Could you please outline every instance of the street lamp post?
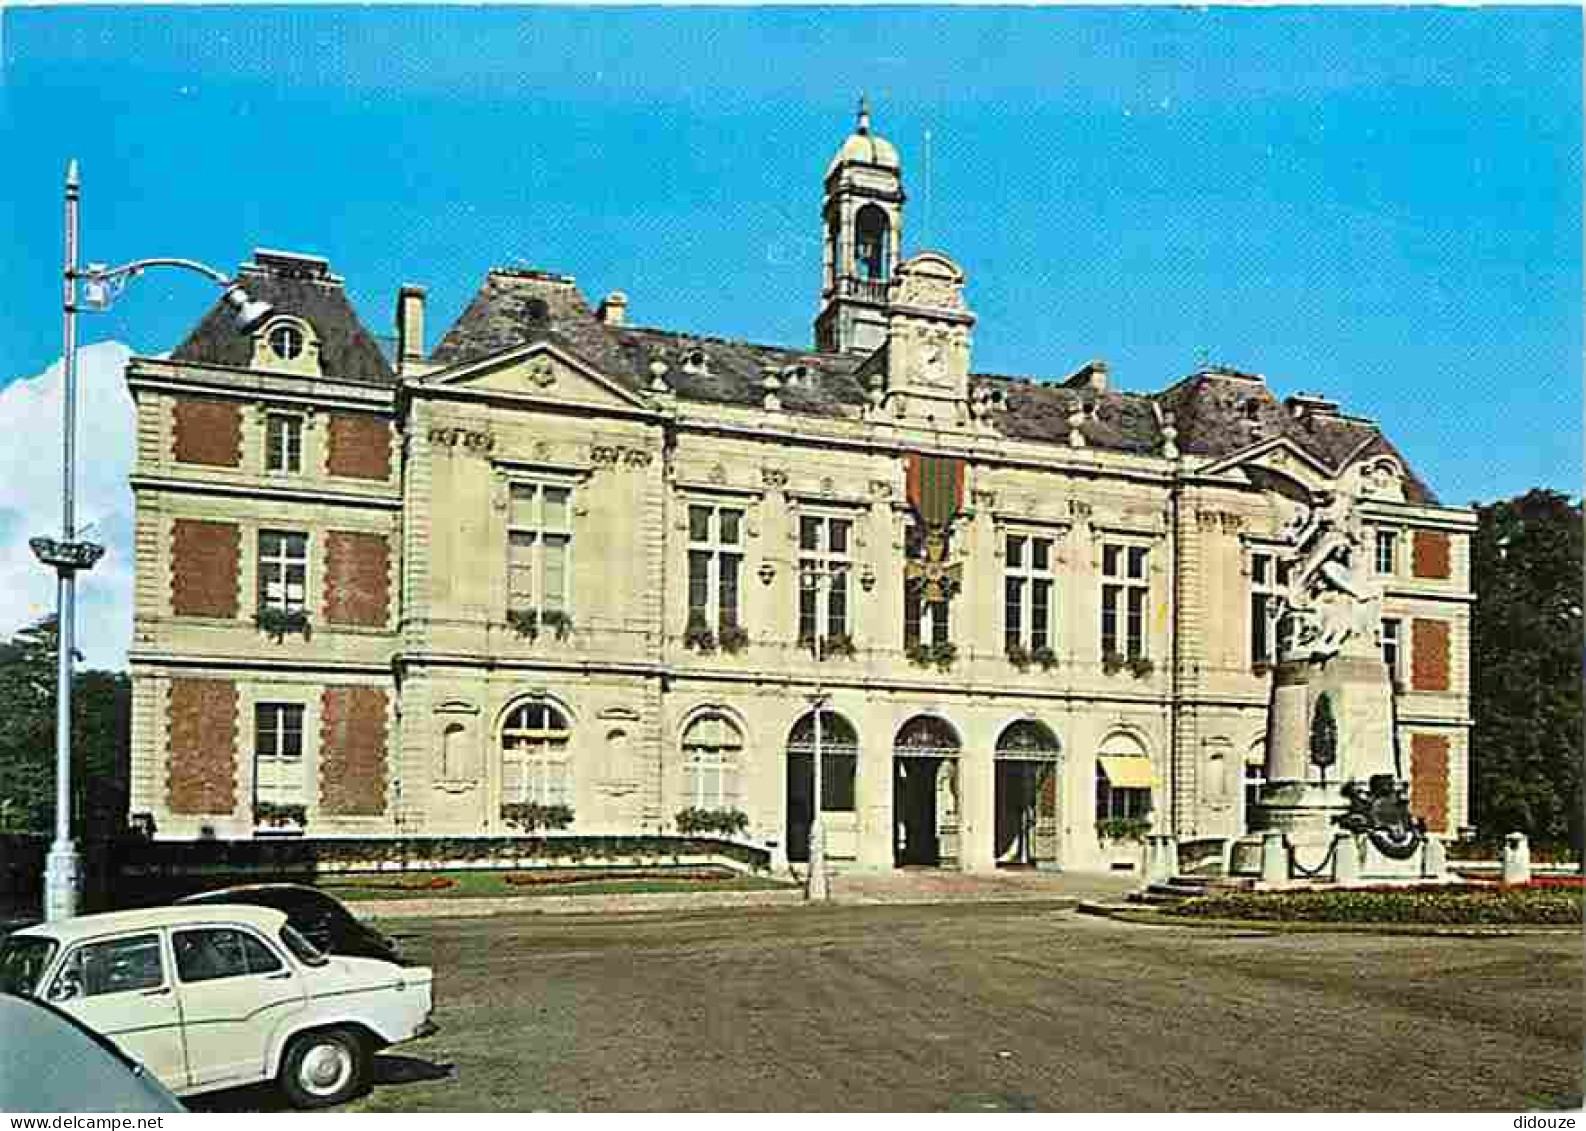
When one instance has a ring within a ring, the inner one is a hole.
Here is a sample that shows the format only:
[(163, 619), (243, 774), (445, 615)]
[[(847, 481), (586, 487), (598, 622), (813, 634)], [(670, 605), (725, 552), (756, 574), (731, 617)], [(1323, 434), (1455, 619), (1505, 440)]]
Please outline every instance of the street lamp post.
[(195, 261), (172, 259), (141, 260), (112, 269), (94, 263), (80, 271), (77, 267), (80, 189), (77, 161), (72, 160), (67, 168), (64, 201), (63, 342), (63, 430), (62, 523), (60, 540), (40, 536), (29, 541), (36, 558), (57, 573), (57, 676), (55, 837), (46, 859), (44, 913), (49, 921), (75, 916), (79, 907), (81, 863), (71, 832), (71, 713), (75, 642), (75, 574), (91, 569), (106, 550), (102, 545), (79, 539), (75, 520), (76, 322), (79, 279), (84, 283), (84, 300), (91, 310), (105, 310), (128, 280), (151, 266), (171, 266), (197, 271), (223, 286), (239, 332), (247, 332), (272, 313), (268, 304), (251, 300), (237, 283), (222, 273)]
[(822, 561), (811, 561), (800, 565), (801, 584), (817, 593), (815, 625), (811, 643), (816, 666), (815, 689), (808, 699), (813, 709), (813, 748), (812, 817), (808, 835), (809, 845), (807, 871), (806, 898), (814, 903), (829, 900), (829, 887), (825, 864), (824, 823), (821, 815), (823, 806), (823, 726), (822, 713), (828, 700), (822, 681), (826, 616), (817, 595), (823, 590), (829, 594), (833, 576), (844, 569), (844, 565)]

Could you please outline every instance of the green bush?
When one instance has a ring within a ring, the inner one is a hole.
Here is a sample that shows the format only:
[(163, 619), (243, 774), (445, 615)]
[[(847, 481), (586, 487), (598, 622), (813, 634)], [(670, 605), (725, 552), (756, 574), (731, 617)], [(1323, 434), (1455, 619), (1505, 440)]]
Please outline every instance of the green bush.
[(501, 805), (501, 817), (510, 825), (523, 831), (528, 832), (544, 829), (564, 829), (572, 824), (574, 817), (572, 809), (564, 804), (543, 805), (532, 802), (512, 802)]
[(1141, 841), (1149, 834), (1151, 823), (1145, 816), (1136, 818), (1110, 818), (1099, 820), (1096, 825), (1098, 838), (1107, 841)]
[(1190, 899), (1166, 909), (1170, 914), (1193, 917), (1289, 922), (1392, 923), (1459, 925), (1547, 924), (1580, 925), (1583, 912), (1582, 892), (1578, 889), (1442, 886), (1432, 887), (1275, 892), (1231, 892)]
[(675, 820), (679, 833), (686, 835), (705, 833), (717, 833), (723, 836), (731, 836), (741, 834), (747, 830), (749, 821), (746, 814), (737, 809), (722, 809), (718, 810), (690, 807), (682, 810), (676, 814)]

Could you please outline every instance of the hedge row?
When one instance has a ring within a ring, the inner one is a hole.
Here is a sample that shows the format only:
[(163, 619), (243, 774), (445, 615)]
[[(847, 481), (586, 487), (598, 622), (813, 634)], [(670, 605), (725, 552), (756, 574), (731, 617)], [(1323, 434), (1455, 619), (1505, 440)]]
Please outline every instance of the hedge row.
[(1190, 899), (1164, 910), (1174, 915), (1249, 920), (1358, 923), (1473, 924), (1543, 924), (1580, 925), (1583, 917), (1582, 889), (1539, 886), (1488, 887), (1457, 887), (1276, 892), (1231, 892)]

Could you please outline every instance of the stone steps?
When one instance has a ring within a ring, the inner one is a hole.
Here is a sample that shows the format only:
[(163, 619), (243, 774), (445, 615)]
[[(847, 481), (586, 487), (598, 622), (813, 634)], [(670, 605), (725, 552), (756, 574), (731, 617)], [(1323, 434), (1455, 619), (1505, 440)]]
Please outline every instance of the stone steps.
[(1250, 879), (1234, 877), (1191, 875), (1176, 875), (1165, 881), (1154, 882), (1144, 889), (1131, 892), (1126, 897), (1130, 903), (1158, 906), (1175, 904), (1187, 899), (1223, 891), (1238, 891), (1251, 890), (1255, 882)]

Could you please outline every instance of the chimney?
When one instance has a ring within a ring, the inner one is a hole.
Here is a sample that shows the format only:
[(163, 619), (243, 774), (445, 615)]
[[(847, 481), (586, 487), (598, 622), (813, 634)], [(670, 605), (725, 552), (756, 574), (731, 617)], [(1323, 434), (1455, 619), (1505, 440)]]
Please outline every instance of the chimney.
[(1096, 393), (1104, 393), (1108, 390), (1109, 367), (1104, 360), (1096, 359), (1087, 363), (1059, 383), (1064, 387), (1089, 390)]
[(613, 291), (603, 299), (597, 311), (597, 317), (605, 326), (621, 326), (625, 324), (628, 297), (621, 291)]
[(424, 324), (426, 289), (418, 285), (404, 284), (400, 289), (396, 316), (397, 344), (397, 367), (399, 375), (407, 373), (415, 363), (421, 363), (425, 356)]

